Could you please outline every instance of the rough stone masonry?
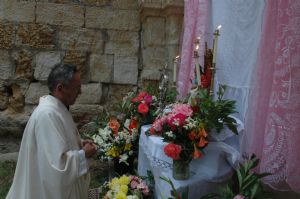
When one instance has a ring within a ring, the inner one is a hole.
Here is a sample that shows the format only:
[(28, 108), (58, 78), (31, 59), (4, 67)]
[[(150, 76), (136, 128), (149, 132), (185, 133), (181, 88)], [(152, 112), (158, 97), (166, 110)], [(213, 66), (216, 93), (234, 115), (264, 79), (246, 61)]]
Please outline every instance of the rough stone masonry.
[(82, 73), (83, 80), (82, 93), (70, 110), (78, 124), (83, 124), (102, 114), (104, 108), (113, 111), (117, 104), (128, 91), (139, 88), (147, 81), (157, 81), (163, 66), (168, 63), (170, 75), (172, 75), (172, 60), (179, 52), (179, 41), (183, 15), (183, 0), (26, 0), (0, 0), (0, 139), (8, 137), (15, 137), (20, 138), (27, 121), (33, 109), (37, 106), (39, 97), (48, 93), (46, 79), (52, 67), (59, 63), (76, 64)]

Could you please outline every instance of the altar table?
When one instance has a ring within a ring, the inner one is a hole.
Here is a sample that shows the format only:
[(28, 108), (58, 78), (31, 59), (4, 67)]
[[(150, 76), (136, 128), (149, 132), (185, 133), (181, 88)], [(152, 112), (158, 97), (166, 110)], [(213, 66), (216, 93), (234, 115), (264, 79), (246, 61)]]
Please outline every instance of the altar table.
[[(161, 176), (168, 178), (172, 181), (177, 191), (181, 192), (188, 189), (189, 195), (189, 199), (200, 199), (201, 196), (211, 192), (216, 192), (219, 186), (224, 185), (225, 181), (231, 176), (233, 170), (238, 164), (240, 156), (239, 148), (239, 136), (235, 135), (228, 129), (224, 129), (220, 134), (212, 133), (212, 139), (204, 150), (204, 157), (194, 160), (190, 164), (190, 178), (187, 180), (175, 180), (172, 176), (172, 159), (165, 155), (163, 148), (167, 143), (163, 142), (161, 137), (155, 136), (148, 136), (144, 133), (149, 129), (151, 125), (144, 125), (141, 129), (139, 144), (138, 169), (138, 174), (141, 176), (147, 176), (147, 170), (151, 171), (154, 177), (155, 183), (155, 198), (159, 199), (164, 198), (168, 198), (170, 195), (171, 188), (169, 184), (159, 178)], [(235, 118), (238, 124), (238, 129), (239, 135), (243, 133), (244, 126), (242, 122), (236, 118)]]

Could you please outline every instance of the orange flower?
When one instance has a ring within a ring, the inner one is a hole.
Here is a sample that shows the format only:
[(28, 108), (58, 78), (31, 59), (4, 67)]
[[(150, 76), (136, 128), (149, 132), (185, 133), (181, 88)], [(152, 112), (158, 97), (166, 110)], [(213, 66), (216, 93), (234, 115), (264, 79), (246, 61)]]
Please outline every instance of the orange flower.
[(205, 137), (205, 139), (208, 135), (204, 128), (201, 128), (200, 132), (199, 130), (199, 136), (201, 137)]
[(109, 122), (109, 128), (114, 132), (112, 133), (117, 134), (120, 126), (119, 121), (118, 123), (117, 119), (111, 118)]
[(191, 141), (195, 140), (197, 136), (194, 130), (192, 132), (188, 134), (188, 136)]
[(200, 137), (200, 140), (198, 144), (198, 147), (202, 147), (206, 146), (207, 142), (208, 143), (207, 139), (206, 141), (204, 137)]
[(203, 155), (201, 151), (197, 149), (197, 148), (194, 144), (194, 148), (193, 159), (201, 158)]

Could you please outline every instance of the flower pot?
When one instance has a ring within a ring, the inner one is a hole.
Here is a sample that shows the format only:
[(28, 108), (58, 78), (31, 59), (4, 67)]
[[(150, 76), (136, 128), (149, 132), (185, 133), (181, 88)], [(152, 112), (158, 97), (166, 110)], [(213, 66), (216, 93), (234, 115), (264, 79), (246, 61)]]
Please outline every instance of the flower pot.
[(173, 174), (173, 178), (177, 180), (185, 180), (189, 178), (190, 171), (189, 170), (189, 161), (179, 160), (173, 160), (173, 168), (172, 172)]

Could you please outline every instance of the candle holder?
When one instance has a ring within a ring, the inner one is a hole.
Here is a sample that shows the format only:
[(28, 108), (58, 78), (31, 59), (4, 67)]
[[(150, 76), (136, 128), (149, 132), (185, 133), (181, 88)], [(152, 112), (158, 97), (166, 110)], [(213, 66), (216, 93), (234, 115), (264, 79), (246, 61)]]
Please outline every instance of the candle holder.
[(211, 74), (211, 79), (209, 92), (210, 96), (213, 96), (214, 94), (214, 80), (216, 68), (215, 65), (216, 67), (216, 63), (212, 63), (212, 67), (209, 68), (211, 72), (212, 76)]
[(167, 63), (164, 68), (160, 77), (159, 84), (159, 93), (160, 93), (158, 101), (159, 108), (158, 109), (158, 115), (162, 114), (164, 109), (165, 101), (168, 88), (169, 79), (167, 73), (168, 72), (167, 69)]
[(201, 75), (200, 71), (199, 56), (200, 58), (199, 54), (198, 50), (199, 50), (200, 41), (200, 37), (197, 37), (195, 41), (195, 47), (193, 55), (194, 61), (195, 59), (195, 63), (196, 75), (197, 83), (196, 87), (202, 86), (201, 85)]

